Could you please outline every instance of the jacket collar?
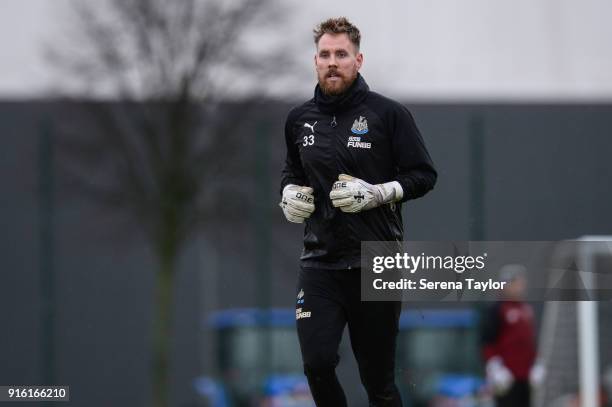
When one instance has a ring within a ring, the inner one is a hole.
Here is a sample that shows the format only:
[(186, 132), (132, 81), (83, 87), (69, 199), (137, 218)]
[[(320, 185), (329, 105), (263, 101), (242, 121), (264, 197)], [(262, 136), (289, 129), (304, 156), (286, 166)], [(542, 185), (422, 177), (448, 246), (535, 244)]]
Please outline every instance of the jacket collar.
[(314, 95), (314, 101), (323, 113), (336, 113), (347, 110), (363, 102), (367, 96), (369, 91), (369, 87), (359, 72), (356, 78), (346, 92), (342, 94), (333, 96), (324, 94), (321, 89), (319, 84), (316, 85)]

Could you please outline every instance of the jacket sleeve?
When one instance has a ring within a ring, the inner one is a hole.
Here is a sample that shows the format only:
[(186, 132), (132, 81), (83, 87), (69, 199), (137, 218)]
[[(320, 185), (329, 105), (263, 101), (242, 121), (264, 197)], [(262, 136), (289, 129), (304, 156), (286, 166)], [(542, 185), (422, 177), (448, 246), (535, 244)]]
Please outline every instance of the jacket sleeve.
[(303, 186), (308, 185), (304, 170), (301, 161), (298, 148), (295, 142), (295, 136), (293, 132), (294, 123), (297, 117), (294, 110), (288, 114), (284, 131), (286, 147), (287, 150), (286, 155), (285, 164), (281, 174), (281, 181), (280, 190), (281, 196), (283, 190), (286, 185), (291, 184)]
[(409, 111), (403, 106), (399, 105), (394, 109), (390, 122), (394, 162), (396, 166), (397, 174), (394, 180), (399, 182), (403, 190), (403, 195), (402, 202), (412, 199), (418, 198), (424, 195), (434, 187), (437, 179), (437, 174), (436, 170), (419, 131), (413, 118)]

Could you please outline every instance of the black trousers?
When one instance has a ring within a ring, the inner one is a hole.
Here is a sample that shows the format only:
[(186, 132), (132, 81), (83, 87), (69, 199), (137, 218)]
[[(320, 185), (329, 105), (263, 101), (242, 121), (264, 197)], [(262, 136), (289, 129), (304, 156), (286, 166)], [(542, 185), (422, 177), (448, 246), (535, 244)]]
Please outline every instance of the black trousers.
[(510, 388), (507, 393), (502, 396), (495, 397), (495, 403), (496, 407), (530, 407), (530, 385), (528, 381), (524, 380), (522, 381), (515, 381)]
[(344, 329), (348, 325), (351, 346), (357, 361), (361, 380), (366, 390), (370, 407), (397, 407), (402, 405), (400, 395), (395, 383), (395, 351), (401, 305), (401, 301), (389, 302), (362, 302), (360, 298), (360, 270), (330, 270), (301, 268), (298, 281), (296, 311), (297, 327), (305, 374), (315, 402), (318, 407), (340, 407), (347, 406), (345, 395), (335, 373), (335, 369), (339, 361), (338, 349)]

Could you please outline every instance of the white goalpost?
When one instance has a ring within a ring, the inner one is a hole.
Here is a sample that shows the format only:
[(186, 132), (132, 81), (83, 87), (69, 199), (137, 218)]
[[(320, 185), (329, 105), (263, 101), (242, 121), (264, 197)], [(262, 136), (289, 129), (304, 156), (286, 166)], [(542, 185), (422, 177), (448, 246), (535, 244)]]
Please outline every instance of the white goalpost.
[[(542, 321), (539, 350), (539, 354), (547, 368), (548, 374), (545, 385), (534, 397), (534, 406), (563, 407), (577, 401), (581, 407), (598, 407), (600, 403), (600, 366), (601, 358), (600, 349), (599, 302), (593, 297), (592, 300), (576, 301), (550, 301), (545, 304)], [(595, 259), (599, 256), (612, 257), (612, 236), (583, 236), (577, 240), (576, 262), (578, 275), (584, 287), (584, 294), (593, 295), (598, 287)]]

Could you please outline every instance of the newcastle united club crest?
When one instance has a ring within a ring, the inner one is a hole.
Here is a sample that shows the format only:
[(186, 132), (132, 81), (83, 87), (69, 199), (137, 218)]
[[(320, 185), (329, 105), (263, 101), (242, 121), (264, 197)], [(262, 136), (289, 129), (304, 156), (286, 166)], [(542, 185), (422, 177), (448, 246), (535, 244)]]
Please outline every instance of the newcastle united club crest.
[(362, 116), (359, 116), (359, 119), (356, 119), (353, 124), (351, 129), (352, 133), (360, 135), (366, 134), (368, 131), (368, 126), (366, 118)]

